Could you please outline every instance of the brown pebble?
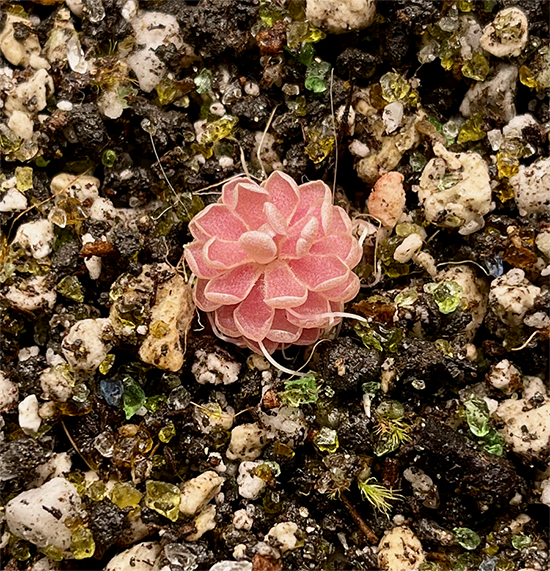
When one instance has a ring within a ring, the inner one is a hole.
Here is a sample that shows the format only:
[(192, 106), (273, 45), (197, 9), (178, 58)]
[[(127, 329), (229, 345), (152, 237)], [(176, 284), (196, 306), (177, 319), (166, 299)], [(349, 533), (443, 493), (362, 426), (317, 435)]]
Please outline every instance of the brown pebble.
[(256, 36), (256, 40), (262, 54), (268, 54), (270, 55), (282, 52), (284, 46), (286, 41), (286, 33), (284, 21), (278, 19), (271, 28), (260, 30)]
[(270, 389), (263, 395), (262, 400), (262, 407), (265, 409), (269, 409), (274, 408), (280, 406), (280, 400), (276, 392)]
[(277, 560), (271, 557), (260, 555), (262, 554), (256, 554), (252, 560), (252, 571), (280, 571), (282, 568), (282, 564)]
[(85, 257), (92, 256), (105, 257), (114, 256), (117, 252), (116, 248), (111, 242), (103, 241), (96, 241), (85, 244), (81, 249), (80, 256)]

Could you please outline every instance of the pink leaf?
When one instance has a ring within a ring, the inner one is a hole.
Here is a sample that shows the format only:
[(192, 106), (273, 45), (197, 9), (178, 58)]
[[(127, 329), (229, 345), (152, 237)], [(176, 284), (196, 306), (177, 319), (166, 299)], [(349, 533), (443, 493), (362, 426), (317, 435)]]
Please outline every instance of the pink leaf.
[(311, 218), (302, 231), (296, 245), (296, 254), (300, 257), (305, 256), (310, 250), (317, 236), (319, 228), (319, 224), (317, 218)]
[(273, 308), (266, 305), (263, 299), (263, 280), (260, 278), (250, 292), (246, 299), (239, 304), (233, 313), (236, 327), (245, 338), (259, 342), (263, 340), (270, 330), (273, 320), (275, 311)]
[(214, 237), (205, 244), (204, 249), (204, 255), (206, 262), (210, 264), (215, 268), (223, 270), (228, 270), (244, 263), (253, 261), (248, 254), (241, 246), (238, 242), (221, 240), (216, 237)]
[(209, 264), (205, 258), (203, 252), (204, 248), (204, 244), (200, 242), (193, 242), (185, 246), (184, 253), (185, 259), (191, 270), (198, 278), (208, 279), (215, 278), (221, 274), (221, 270), (218, 269)]
[(214, 312), (215, 323), (216, 325), (222, 333), (231, 337), (240, 337), (241, 333), (236, 326), (234, 318), (234, 312), (238, 305), (226, 305), (222, 306)]
[(348, 215), (342, 208), (337, 206), (333, 206), (333, 212), (332, 223), (330, 229), (330, 234), (351, 234), (352, 228), (350, 219)]
[(321, 291), (335, 287), (347, 280), (350, 272), (348, 267), (340, 260), (335, 256), (319, 256), (309, 255), (302, 258), (289, 261), (289, 265), (296, 276), (310, 291)]
[(265, 285), (265, 302), (270, 306), (274, 308), (283, 308), (292, 307), (302, 304), (307, 298), (307, 290), (305, 286), (298, 281), (286, 262), (278, 262), (269, 266), (266, 270), (264, 275)]
[(236, 241), (247, 229), (242, 222), (230, 211), (228, 207), (222, 204), (212, 204), (207, 207), (190, 221), (189, 228), (194, 237), (196, 228), (202, 235), (206, 235), (210, 237), (217, 237), (224, 240)]
[(329, 324), (330, 320), (331, 307), (329, 301), (321, 294), (314, 292), (309, 292), (306, 302), (301, 305), (294, 308), (287, 308), (287, 319), (292, 323), (303, 328), (324, 328)]
[(298, 257), (297, 250), (297, 244), (300, 239), (300, 234), (295, 234), (282, 241), (279, 246), (279, 259), (289, 259)]
[(343, 234), (341, 235), (329, 235), (315, 243), (311, 248), (310, 254), (325, 255), (331, 254), (336, 256), (346, 264), (351, 270), (358, 264), (362, 257), (363, 252), (356, 239), (351, 234)]
[(275, 171), (270, 176), (262, 185), (269, 192), (270, 200), (288, 221), (294, 213), (299, 201), (299, 194), (298, 187), (293, 179), (284, 173)]
[(195, 241), (202, 242), (203, 244), (207, 242), (212, 237), (204, 231), (198, 226), (196, 225), (192, 225), (192, 220), (189, 225), (189, 229), (191, 233), (195, 240)]
[(348, 280), (335, 287), (322, 292), (323, 296), (330, 301), (336, 301), (347, 302), (352, 300), (359, 293), (361, 285), (358, 277), (352, 272), (350, 272), (350, 276)]
[(241, 184), (236, 186), (237, 198), (237, 203), (235, 207), (235, 212), (246, 225), (248, 230), (257, 230), (263, 225), (267, 223), (267, 218), (264, 209), (264, 205), (269, 199), (269, 195), (265, 189), (255, 184)]
[(261, 267), (256, 264), (247, 264), (238, 267), (210, 281), (205, 289), (205, 296), (210, 302), (226, 305), (235, 304), (245, 299), (261, 274)]
[(254, 185), (255, 183), (247, 177), (240, 177), (233, 180), (223, 185), (222, 190), (222, 202), (230, 208), (230, 209), (234, 209), (237, 203), (237, 197), (238, 195), (236, 187), (240, 184), (249, 184)]
[(219, 330), (214, 318), (214, 312), (206, 314), (211, 325), (212, 329), (217, 337), (227, 342), (233, 343), (240, 347), (246, 347), (247, 345), (241, 335), (237, 337), (228, 336), (223, 333)]
[(279, 247), (279, 257), (284, 258), (301, 257), (301, 252), (307, 251), (308, 249), (318, 237), (319, 223), (317, 218), (313, 217), (303, 217), (300, 221), (290, 228), (287, 238), (282, 241)]
[(328, 233), (331, 226), (334, 213), (334, 209), (331, 198), (330, 200), (324, 200), (321, 207), (321, 215), (322, 227), (325, 234)]
[(286, 312), (284, 310), (276, 309), (271, 329), (267, 335), (267, 339), (276, 342), (284, 344), (289, 344), (293, 343), (299, 339), (302, 333), (302, 329), (289, 322), (286, 316)]
[(299, 339), (294, 342), (295, 345), (302, 345), (307, 346), (311, 345), (316, 342), (319, 338), (321, 332), (319, 328), (308, 328), (302, 330), (302, 333)]
[(211, 312), (219, 308), (220, 304), (213, 303), (206, 299), (204, 294), (204, 290), (207, 284), (208, 284), (208, 280), (202, 279), (197, 279), (193, 290), (194, 298), (197, 307), (203, 311), (207, 312)]
[(363, 257), (364, 252), (362, 247), (357, 240), (353, 239), (353, 245), (351, 249), (349, 254), (344, 261), (349, 268), (352, 269), (356, 267), (361, 261)]
[(264, 205), (264, 210), (269, 225), (273, 231), (277, 234), (282, 235), (286, 235), (288, 231), (288, 225), (287, 221), (282, 214), (275, 205), (267, 201)]
[[(262, 343), (269, 354), (271, 354), (276, 350), (280, 348), (278, 343), (267, 339), (263, 339)], [(243, 338), (246, 345), (250, 349), (257, 354), (263, 355), (263, 353), (259, 346), (257, 342), (244, 338)]]
[(299, 187), (300, 195), (300, 202), (292, 218), (291, 225), (293, 225), (310, 212), (313, 208), (318, 207), (320, 208), (324, 202), (332, 204), (332, 200), (330, 188), (326, 184), (321, 181), (315, 181), (304, 184)]
[(277, 254), (277, 247), (271, 236), (270, 236), (264, 232), (256, 231), (250, 231), (243, 234), (239, 239), (239, 244), (242, 249), (247, 252), (250, 257), (256, 262), (260, 264), (266, 264), (274, 260)]

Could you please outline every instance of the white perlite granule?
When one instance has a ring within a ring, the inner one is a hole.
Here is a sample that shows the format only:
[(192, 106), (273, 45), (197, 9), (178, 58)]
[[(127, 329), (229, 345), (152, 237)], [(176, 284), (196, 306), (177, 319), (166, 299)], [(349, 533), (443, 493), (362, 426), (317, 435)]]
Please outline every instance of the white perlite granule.
[(452, 153), (446, 150), (442, 144), (436, 143), (433, 148), (437, 158), (431, 159), (424, 169), (420, 181), (418, 189), (419, 200), (424, 208), (426, 220), (434, 224), (449, 228), (458, 228), (459, 234), (468, 235), (481, 229), (484, 225), (483, 216), (490, 212), (492, 208), (492, 199), (489, 172), (487, 164), (481, 156), (474, 152), (460, 153)]
[(202, 349), (197, 350), (195, 354), (195, 359), (191, 370), (197, 381), (201, 384), (211, 383), (212, 384), (223, 384), (225, 385), (233, 383), (238, 380), (238, 376), (240, 372), (241, 366), (238, 362), (231, 360), (228, 354), (216, 348), (214, 352), (208, 352)]
[(38, 488), (23, 492), (10, 501), (6, 506), (5, 518), (9, 529), (13, 534), (34, 544), (40, 548), (52, 546), (62, 551), (66, 557), (70, 557), (71, 531), (63, 524), (68, 517), (81, 517), (81, 500), (75, 487), (64, 478), (59, 477), (51, 480)]
[(365, 28), (372, 24), (376, 13), (376, 4), (374, 0), (341, 0), (337, 2), (333, 0), (307, 0), (306, 7), (306, 12), (308, 20), (315, 26), (321, 27), (331, 33), (338, 34)]

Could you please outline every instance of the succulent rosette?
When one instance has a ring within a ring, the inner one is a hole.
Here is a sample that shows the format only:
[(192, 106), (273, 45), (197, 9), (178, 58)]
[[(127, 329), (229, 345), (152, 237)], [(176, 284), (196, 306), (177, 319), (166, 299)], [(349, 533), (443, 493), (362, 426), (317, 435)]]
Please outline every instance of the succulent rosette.
[(185, 247), (185, 259), (197, 278), (194, 287), (194, 298), (198, 308), (206, 312), (216, 334), (221, 338), (249, 348), (261, 354), (263, 348), (269, 353), (289, 345), (311, 345), (324, 331), (339, 323), (345, 303), (356, 297), (361, 283), (352, 270), (361, 260), (362, 250), (352, 231), (351, 219), (343, 209), (333, 204), (331, 189), (320, 180), (299, 185), (289, 176), (281, 172), (275, 172), (261, 185), (243, 176), (224, 184), (219, 202), (208, 206), (190, 222), (189, 228), (194, 240)]

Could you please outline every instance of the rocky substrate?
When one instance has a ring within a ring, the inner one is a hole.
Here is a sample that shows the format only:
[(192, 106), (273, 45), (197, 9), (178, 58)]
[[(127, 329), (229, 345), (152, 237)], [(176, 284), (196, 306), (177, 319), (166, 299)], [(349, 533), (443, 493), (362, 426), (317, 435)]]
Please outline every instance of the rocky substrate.
[[(550, 242), (550, 58), (548, 1), (310, 0), (33, 0), (2, 4), (0, 15), (0, 306), (0, 519), (1, 567), (6, 570), (188, 571), (380, 570), (389, 571), (541, 571), (548, 568), (550, 489), (550, 401), (548, 373)], [(284, 327), (270, 314), (265, 344), (249, 330), (261, 318), (250, 311), (245, 326), (228, 308), (248, 297), (212, 296), (205, 282), (242, 263), (270, 264), (281, 255), (280, 239), (295, 222), (282, 197), (295, 182), (325, 192), (323, 206), (304, 207), (315, 221), (298, 229), (293, 257), (325, 256), (350, 284), (342, 293), (318, 267), (287, 264), (324, 304), (300, 314), (305, 297), (282, 291)], [(243, 230), (232, 235), (226, 220), (206, 228), (204, 212), (213, 212), (222, 190)], [(272, 176), (266, 226), (242, 226), (257, 210), (258, 185)], [(314, 240), (324, 231), (350, 247), (338, 258)], [(209, 254), (215, 239), (240, 260)]]

